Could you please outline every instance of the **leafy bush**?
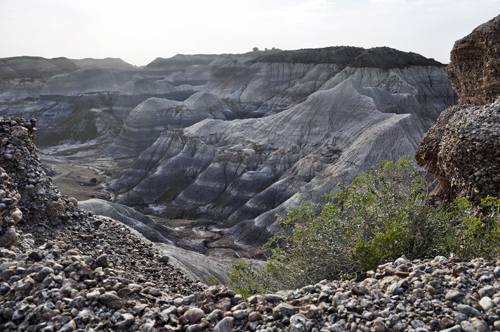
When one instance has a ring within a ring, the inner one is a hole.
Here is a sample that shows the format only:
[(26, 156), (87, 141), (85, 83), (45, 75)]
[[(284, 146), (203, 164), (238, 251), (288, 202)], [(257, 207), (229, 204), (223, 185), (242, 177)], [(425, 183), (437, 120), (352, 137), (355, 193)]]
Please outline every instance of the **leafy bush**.
[(232, 262), (233, 268), (229, 279), (228, 286), (236, 292), (246, 298), (254, 294), (264, 292), (266, 288), (261, 284), (259, 284), (259, 280), (262, 274), (257, 271), (248, 263), (242, 259), (239, 259)]
[(288, 219), (279, 221), (284, 235), (272, 239), (263, 247), (269, 254), (266, 271), (253, 271), (248, 265), (243, 276), (241, 266), (236, 265), (232, 275), (232, 285), (238, 285), (236, 290), (252, 294), (263, 289), (293, 289), (325, 279), (335, 279), (358, 275), (382, 263), (394, 260), (403, 255), (410, 259), (426, 258), (453, 253), (465, 259), (479, 256), (488, 257), (498, 256), (500, 245), (500, 199), (489, 197), (482, 201), (480, 206), (475, 206), (465, 198), (459, 199), (451, 204), (433, 206), (428, 203), (427, 183), (417, 169), (416, 165), (404, 157), (396, 165), (392, 162), (383, 162), (371, 171), (362, 173), (348, 186), (339, 185), (341, 192), (329, 195), (329, 202), (321, 205), (305, 204), (288, 213)]

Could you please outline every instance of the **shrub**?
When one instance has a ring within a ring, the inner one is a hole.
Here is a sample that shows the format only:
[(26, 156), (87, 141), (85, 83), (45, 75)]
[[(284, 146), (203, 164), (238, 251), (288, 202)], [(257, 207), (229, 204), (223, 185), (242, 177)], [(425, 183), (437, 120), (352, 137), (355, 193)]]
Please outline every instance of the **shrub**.
[(247, 283), (235, 276), (234, 282), (238, 281), (238, 287), (250, 293), (258, 290), (252, 284), (268, 289), (293, 289), (325, 279), (336, 279), (348, 276), (358, 276), (382, 263), (394, 260), (403, 255), (410, 259), (426, 258), (453, 253), (465, 259), (480, 256), (490, 258), (498, 255), (500, 247), (499, 215), (500, 202), (497, 198), (489, 197), (482, 201), (480, 206), (475, 206), (465, 198), (459, 199), (451, 204), (433, 206), (428, 203), (427, 183), (417, 169), (416, 165), (404, 157), (396, 165), (392, 162), (382, 162), (371, 171), (359, 174), (349, 186), (339, 185), (340, 192), (328, 195), (329, 202), (321, 205), (305, 204), (288, 213), (288, 219), (279, 221), (284, 235), (272, 239), (263, 247), (269, 254), (266, 271), (246, 271)]
[(239, 259), (232, 262), (233, 269), (230, 275), (228, 286), (237, 293), (241, 295), (246, 298), (254, 294), (263, 292), (266, 288), (259, 284), (260, 275), (259, 271), (257, 271), (248, 263), (242, 259)]

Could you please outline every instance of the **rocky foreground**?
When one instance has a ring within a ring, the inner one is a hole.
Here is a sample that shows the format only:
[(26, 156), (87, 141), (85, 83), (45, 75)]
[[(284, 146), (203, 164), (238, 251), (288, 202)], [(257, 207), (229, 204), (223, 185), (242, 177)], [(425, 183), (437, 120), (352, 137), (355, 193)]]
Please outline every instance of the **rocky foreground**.
[(348, 281), (321, 282), (295, 290), (253, 296), (247, 299), (222, 286), (208, 287), (189, 280), (179, 271), (168, 264), (168, 260), (117, 222), (96, 217), (89, 217), (84, 220), (46, 231), (53, 232), (40, 246), (35, 244), (40, 237), (24, 233), (15, 247), (0, 249), (0, 270), (2, 282), (0, 286), (0, 331), (189, 331), (284, 331), (390, 331), (424, 331), (482, 332), (500, 330), (500, 262), (491, 262), (480, 259), (464, 262), (440, 257), (430, 260), (411, 262), (403, 258), (379, 267), (378, 271), (359, 283)]

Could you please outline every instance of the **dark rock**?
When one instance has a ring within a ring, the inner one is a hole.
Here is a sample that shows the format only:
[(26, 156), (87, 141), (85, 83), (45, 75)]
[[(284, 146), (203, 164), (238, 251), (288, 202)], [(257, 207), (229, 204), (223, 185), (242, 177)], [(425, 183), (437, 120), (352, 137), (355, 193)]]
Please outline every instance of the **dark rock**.
[(234, 318), (232, 317), (226, 317), (220, 321), (214, 328), (214, 332), (228, 332), (232, 331), (234, 320)]
[(273, 316), (276, 318), (282, 318), (286, 316), (291, 316), (299, 312), (300, 307), (295, 307), (290, 305), (290, 304), (285, 303), (281, 303), (273, 309)]
[(62, 328), (58, 331), (61, 332), (71, 332), (76, 330), (76, 324), (74, 320), (72, 320), (68, 322), (68, 323), (61, 327)]
[(116, 309), (121, 309), (123, 306), (123, 301), (116, 295), (112, 293), (108, 292), (105, 293), (98, 297), (99, 302), (111, 308)]
[(193, 308), (188, 310), (184, 313), (184, 315), (189, 323), (190, 324), (195, 324), (201, 321), (201, 319), (205, 317), (205, 313), (201, 309), (197, 308)]
[(0, 237), (0, 247), (10, 247), (16, 244), (19, 240), (19, 238), (14, 229), (15, 228), (8, 228), (6, 232)]
[(441, 330), (441, 332), (462, 332), (462, 329), (460, 325), (456, 325), (452, 327), (447, 329)]
[(464, 297), (465, 295), (465, 294), (459, 291), (455, 290), (451, 290), (447, 292), (445, 296), (445, 299), (449, 301), (455, 302)]
[(37, 261), (37, 262), (42, 260), (43, 259), (43, 255), (41, 251), (37, 250), (34, 250), (28, 255), (32, 260)]
[(48, 267), (44, 267), (43, 269), (39, 271), (35, 278), (37, 280), (35, 281), (42, 282), (49, 274), (54, 273), (54, 270)]
[(481, 312), (474, 308), (470, 306), (461, 304), (458, 304), (457, 307), (457, 311), (469, 317), (481, 316), (482, 315)]
[(108, 259), (108, 255), (104, 254), (96, 258), (96, 263), (101, 266), (103, 267), (107, 267), (109, 264)]

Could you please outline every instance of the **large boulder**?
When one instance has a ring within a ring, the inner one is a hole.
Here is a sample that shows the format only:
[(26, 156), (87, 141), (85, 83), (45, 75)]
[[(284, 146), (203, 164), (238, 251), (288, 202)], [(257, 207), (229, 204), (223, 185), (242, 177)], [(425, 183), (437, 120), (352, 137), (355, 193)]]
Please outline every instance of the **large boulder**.
[(494, 101), (500, 94), (500, 69), (494, 60), (500, 56), (500, 15), (477, 28), (469, 35), (455, 43), (447, 73), (459, 98), (459, 105), (450, 107), (441, 114), (436, 124), (425, 134), (415, 154), (416, 161), (438, 179), (439, 183), (433, 192), (433, 198), (442, 201), (447, 201), (459, 197), (468, 197), (477, 202), (488, 195), (498, 197), (500, 193), (500, 100)]

